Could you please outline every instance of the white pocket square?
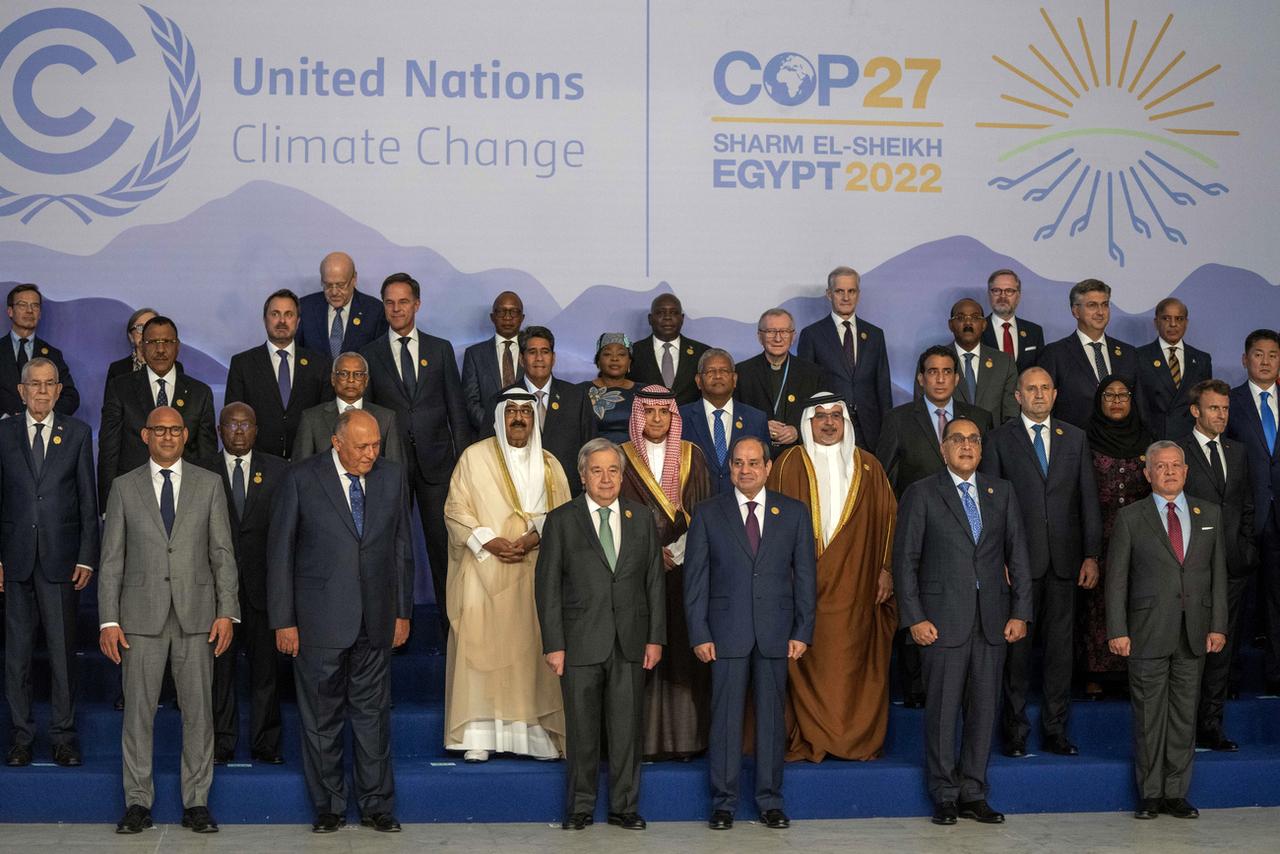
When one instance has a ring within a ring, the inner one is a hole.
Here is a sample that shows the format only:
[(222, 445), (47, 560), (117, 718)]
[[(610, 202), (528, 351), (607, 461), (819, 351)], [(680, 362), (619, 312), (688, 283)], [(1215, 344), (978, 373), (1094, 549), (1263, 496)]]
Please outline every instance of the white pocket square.
[(1210, 526), (1208, 527), (1201, 527), (1200, 530), (1205, 531), (1209, 531), (1214, 530), (1214, 526)]

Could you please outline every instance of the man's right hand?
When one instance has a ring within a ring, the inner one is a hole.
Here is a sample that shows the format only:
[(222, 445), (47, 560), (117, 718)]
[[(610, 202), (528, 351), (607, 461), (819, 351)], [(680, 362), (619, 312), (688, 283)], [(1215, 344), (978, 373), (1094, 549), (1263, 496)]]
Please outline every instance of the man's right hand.
[(524, 558), (524, 550), (506, 538), (495, 537), (483, 545), (486, 550), (500, 561), (506, 563), (518, 563)]
[(1109, 639), (1108, 644), (1109, 650), (1114, 654), (1123, 657), (1128, 657), (1131, 653), (1131, 639), (1127, 635), (1115, 638)]
[(927, 646), (932, 644), (938, 639), (938, 632), (934, 624), (928, 620), (924, 620), (911, 626), (910, 629), (913, 641), (919, 646)]
[(298, 654), (300, 645), (298, 629), (296, 626), (276, 629), (275, 633), (277, 650), (282, 653), (296, 658)]
[(707, 642), (693, 647), (693, 651), (696, 657), (703, 663), (709, 663), (716, 660), (716, 651), (714, 642)]
[(100, 648), (104, 655), (118, 666), (121, 662), (121, 655), (120, 648), (129, 649), (129, 645), (122, 630), (119, 626), (108, 626), (101, 629), (100, 634)]
[(559, 676), (563, 676), (565, 663), (565, 650), (559, 650), (548, 653), (544, 656), (546, 663), (555, 675)]

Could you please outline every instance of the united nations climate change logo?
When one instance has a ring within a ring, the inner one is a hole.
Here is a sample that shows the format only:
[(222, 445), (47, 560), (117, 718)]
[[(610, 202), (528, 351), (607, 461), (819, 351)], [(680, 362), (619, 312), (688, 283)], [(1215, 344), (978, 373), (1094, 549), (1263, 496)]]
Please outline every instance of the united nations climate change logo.
[[(168, 110), (162, 131), (139, 161), (121, 167), (120, 178), (104, 189), (55, 193), (38, 191), (41, 176), (65, 176), (90, 171), (114, 158), (134, 133), (134, 126), (116, 117), (95, 140), (69, 151), (70, 138), (89, 129), (99, 118), (82, 105), (67, 115), (49, 115), (36, 101), (37, 78), (50, 67), (66, 66), (83, 76), (99, 63), (94, 56), (72, 41), (92, 40), (118, 65), (135, 58), (135, 50), (118, 28), (98, 15), (75, 8), (48, 8), (24, 15), (0, 30), (0, 69), (13, 78), (12, 109), (0, 107), (0, 156), (26, 172), (22, 182), (31, 188), (19, 191), (13, 171), (0, 187), (0, 217), (19, 216), (25, 224), (53, 204), (63, 205), (88, 225), (95, 217), (114, 217), (129, 213), (163, 189), (186, 159), (199, 126), (200, 81), (193, 46), (175, 22), (142, 5), (161, 55), (168, 82)], [(8, 122), (16, 121), (25, 126), (16, 134)], [(24, 41), (37, 46), (23, 51)], [(58, 33), (79, 34), (52, 39)], [(44, 140), (44, 147), (36, 147), (34, 140)]]
[(1109, 0), (1103, 4), (1104, 32), (1090, 31), (1083, 17), (1076, 18), (1074, 27), (1060, 29), (1045, 8), (1039, 9), (1046, 27), (1041, 46), (1032, 42), (1026, 59), (993, 56), (1017, 94), (1001, 93), (1001, 101), (1018, 107), (1023, 121), (977, 122), (978, 128), (1045, 132), (1000, 154), (997, 162), (1019, 166), (1021, 174), (993, 176), (988, 185), (1002, 191), (1016, 190), (1024, 203), (1049, 207), (1045, 222), (1032, 232), (1033, 241), (1050, 240), (1064, 232), (1071, 239), (1091, 228), (1095, 214), (1106, 219), (1108, 256), (1122, 268), (1125, 263), (1124, 241), (1140, 238), (1187, 245), (1187, 235), (1170, 214), (1229, 192), (1227, 186), (1203, 177), (1219, 164), (1207, 153), (1192, 146), (1238, 136), (1240, 131), (1215, 126), (1213, 103), (1204, 92), (1221, 65), (1190, 69), (1182, 64), (1187, 51), (1162, 47), (1175, 15), (1169, 14), (1158, 28), (1152, 23), (1141, 28), (1137, 19), (1113, 32)]

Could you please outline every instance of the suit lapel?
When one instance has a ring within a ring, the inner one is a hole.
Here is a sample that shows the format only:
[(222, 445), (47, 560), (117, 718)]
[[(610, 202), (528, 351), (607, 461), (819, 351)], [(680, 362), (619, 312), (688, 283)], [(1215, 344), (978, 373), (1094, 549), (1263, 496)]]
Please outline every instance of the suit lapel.
[[(1197, 468), (1212, 486), (1218, 499), (1223, 497), (1223, 491), (1218, 488), (1217, 479), (1197, 439), (1191, 435), (1182, 446), (1185, 456), (1188, 460), (1188, 465)], [(1225, 460), (1225, 445), (1219, 436), (1219, 446), (1220, 454)]]
[(159, 505), (151, 480), (151, 471), (149, 462), (136, 471), (134, 486), (137, 491), (138, 496), (160, 533), (168, 538), (160, 512)]
[(977, 498), (981, 522), (981, 529), (978, 541), (980, 545), (988, 536), (988, 531), (992, 528), (997, 517), (994, 500), (994, 495), (990, 488), (982, 482), (981, 475), (974, 475), (974, 488), (977, 493)]
[(938, 488), (942, 495), (944, 502), (952, 512), (967, 538), (972, 542), (972, 534), (967, 515), (960, 500), (959, 491), (952, 479), (949, 469), (944, 468), (938, 475)]
[[(578, 519), (587, 540), (605, 570), (609, 572), (609, 563), (601, 545), (596, 527), (594, 523), (595, 516), (591, 512), (585, 498), (580, 497), (573, 502), (577, 505), (575, 515)], [(620, 524), (620, 530), (624, 527)], [(614, 568), (616, 571), (617, 563)]]
[[(55, 414), (51, 414), (51, 428), (47, 431), (49, 435), (45, 436), (45, 455), (38, 480), (42, 478), (49, 469), (51, 463), (59, 462), (65, 452), (62, 447), (67, 438), (64, 422)], [(28, 445), (28, 455), (30, 458), (30, 445)], [(25, 429), (25, 413), (23, 417)]]
[(256, 453), (250, 460), (255, 464), (245, 471), (246, 485), (246, 495), (244, 509), (241, 519), (249, 516), (263, 488), (261, 466), (261, 462)]
[[(853, 379), (846, 360), (840, 336), (829, 313), (820, 323), (818, 341), (823, 342), (825, 347), (834, 355), (827, 362), (836, 366), (841, 377), (848, 379)], [(857, 334), (856, 322), (855, 324), (855, 334)]]
[(326, 495), (353, 537), (360, 540), (360, 535), (356, 530), (351, 508), (339, 482), (337, 472), (332, 463), (332, 455), (321, 453), (329, 463), (322, 465), (317, 465), (316, 476), (319, 481), (319, 486)]
[[(265, 345), (258, 347), (251, 351), (251, 357), (256, 364), (255, 369), (260, 372), (266, 381), (274, 400), (280, 404), (281, 412), (285, 409), (283, 401), (280, 395), (277, 369), (273, 363), (273, 353), (270, 353)], [(297, 360), (293, 359), (290, 365), (290, 375), (291, 387), (296, 384), (297, 376)]]
[(916, 404), (913, 413), (913, 420), (919, 429), (923, 431), (930, 447), (937, 462), (943, 462), (937, 434), (929, 409), (930, 405), (927, 399), (922, 397)]
[(176, 539), (187, 523), (187, 518), (196, 512), (190, 509), (198, 505), (198, 497), (194, 494), (197, 488), (196, 479), (190, 476), (197, 467), (189, 462), (183, 462), (182, 481), (179, 485), (175, 510), (175, 519), (170, 539)]
[(1178, 563), (1177, 557), (1172, 548), (1168, 534), (1160, 517), (1155, 502), (1149, 497), (1141, 499), (1145, 505), (1142, 513), (1153, 535), (1162, 543), (1162, 547), (1174, 562)]
[[(726, 524), (732, 532), (735, 540), (748, 558), (754, 562), (759, 554), (753, 555), (745, 533), (745, 527), (738, 504), (735, 489), (722, 494), (721, 510)], [(763, 550), (763, 538), (760, 549)]]

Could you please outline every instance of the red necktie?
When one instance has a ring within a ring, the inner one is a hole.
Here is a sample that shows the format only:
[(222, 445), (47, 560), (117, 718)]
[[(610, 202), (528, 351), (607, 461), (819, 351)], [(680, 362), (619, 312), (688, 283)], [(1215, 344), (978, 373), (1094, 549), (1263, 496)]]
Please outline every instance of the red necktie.
[(1170, 543), (1176, 558), (1180, 564), (1184, 562), (1184, 554), (1181, 524), (1176, 512), (1176, 505), (1172, 502), (1167, 502), (1167, 526)]
[(1002, 322), (1003, 330), (1003, 339), (1002, 346), (1003, 352), (1011, 357), (1016, 358), (1011, 330), (1011, 323), (1007, 321)]

